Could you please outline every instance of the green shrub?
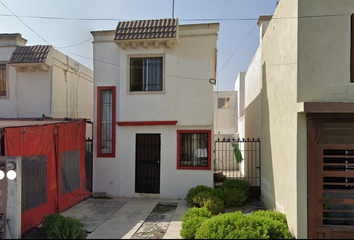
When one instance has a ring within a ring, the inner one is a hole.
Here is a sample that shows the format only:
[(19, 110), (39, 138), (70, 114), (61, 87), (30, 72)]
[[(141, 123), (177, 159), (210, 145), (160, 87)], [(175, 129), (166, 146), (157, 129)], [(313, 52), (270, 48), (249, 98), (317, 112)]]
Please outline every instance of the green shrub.
[(196, 217), (200, 217), (211, 218), (212, 216), (211, 212), (209, 211), (205, 208), (198, 208), (194, 207), (192, 208), (191, 208), (185, 213), (181, 219), (181, 221), (185, 222), (191, 219)]
[(80, 222), (80, 220), (69, 217), (65, 217), (59, 214), (53, 214), (46, 216), (43, 218), (44, 220), (42, 228), (41, 227), (41, 232), (46, 234), (46, 237), (50, 239), (85, 239), (86, 237), (86, 231), (84, 227), (84, 224)]
[(279, 222), (283, 223), (286, 227), (288, 227), (287, 222), (286, 215), (280, 212), (276, 211), (263, 210), (259, 210), (259, 211), (252, 212), (251, 215), (255, 215), (264, 217), (279, 221)]
[(44, 234), (46, 234), (49, 230), (55, 228), (53, 227), (61, 221), (65, 219), (65, 217), (60, 214), (57, 213), (53, 213), (49, 215), (43, 217), (43, 223), (41, 229), (40, 227), (40, 232)]
[(241, 206), (247, 203), (249, 199), (249, 194), (246, 192), (242, 190), (236, 188), (232, 188), (230, 189), (226, 188), (225, 190), (224, 188), (224, 198), (223, 198), (225, 206), (228, 207)]
[(211, 192), (212, 190), (212, 188), (204, 185), (199, 185), (194, 188), (191, 188), (188, 193), (185, 199), (187, 201), (187, 205), (193, 206), (193, 198), (197, 196), (198, 193), (203, 192)]
[(249, 197), (250, 193), (250, 184), (247, 182), (242, 180), (234, 179), (228, 179), (230, 180), (225, 180), (220, 187), (222, 189), (228, 188), (229, 189), (238, 189), (244, 191), (248, 194)]
[(193, 204), (198, 207), (205, 208), (213, 214), (217, 214), (221, 212), (221, 210), (225, 207), (223, 201), (217, 197), (212, 195), (211, 192), (203, 191), (205, 192), (199, 192), (193, 199)]
[(181, 235), (183, 239), (195, 239), (195, 234), (198, 229), (203, 222), (209, 218), (206, 217), (194, 217), (182, 223), (182, 228), (180, 232), (180, 236)]
[(254, 215), (244, 215), (239, 211), (233, 213), (221, 214), (212, 218), (205, 220), (197, 230), (195, 234), (195, 239), (291, 239), (292, 236), (287, 227), (281, 222), (273, 219), (269, 217)]
[(241, 206), (247, 203), (249, 199), (249, 193), (243, 190), (236, 188), (215, 188), (211, 193), (212, 195), (217, 197), (223, 201), (225, 206), (226, 207), (230, 207)]
[(209, 197), (204, 203), (203, 208), (205, 208), (213, 214), (215, 215), (220, 213), (224, 208), (225, 206), (222, 200), (217, 197), (213, 196)]

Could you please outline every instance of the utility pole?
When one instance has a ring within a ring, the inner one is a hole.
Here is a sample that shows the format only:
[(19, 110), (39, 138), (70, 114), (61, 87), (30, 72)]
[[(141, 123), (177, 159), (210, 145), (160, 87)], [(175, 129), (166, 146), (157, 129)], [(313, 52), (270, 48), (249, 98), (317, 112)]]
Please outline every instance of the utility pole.
[(174, 0), (173, 0), (172, 13), (172, 19), (174, 19)]

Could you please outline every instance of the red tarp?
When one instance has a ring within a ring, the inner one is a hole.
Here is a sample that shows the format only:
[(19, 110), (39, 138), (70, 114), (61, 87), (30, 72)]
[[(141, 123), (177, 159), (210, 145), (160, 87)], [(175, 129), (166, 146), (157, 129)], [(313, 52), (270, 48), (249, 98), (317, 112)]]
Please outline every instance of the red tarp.
[[(64, 123), (58, 123), (40, 126), (19, 127), (11, 128), (6, 128), (5, 141), (6, 156), (20, 156), (25, 157), (42, 155), (46, 155), (47, 174), (46, 178), (47, 182), (47, 202), (28, 211), (22, 212), (21, 225), (21, 230), (22, 234), (26, 232), (41, 223), (43, 217), (55, 212), (61, 212), (91, 196), (92, 193), (86, 189), (85, 154), (85, 144), (86, 120), (82, 120)], [(69, 151), (76, 152), (79, 157), (79, 168), (80, 180), (79, 187), (74, 190), (63, 195), (62, 186), (62, 155)]]

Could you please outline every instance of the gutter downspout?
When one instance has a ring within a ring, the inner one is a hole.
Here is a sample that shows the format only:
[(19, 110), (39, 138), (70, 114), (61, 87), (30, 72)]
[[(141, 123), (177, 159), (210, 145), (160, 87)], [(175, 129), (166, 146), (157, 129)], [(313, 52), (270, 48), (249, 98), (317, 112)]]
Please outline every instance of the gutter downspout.
[(50, 93), (50, 116), (53, 117), (53, 113), (54, 97), (54, 66), (56, 65), (55, 62), (52, 62), (51, 77), (50, 86), (51, 90)]

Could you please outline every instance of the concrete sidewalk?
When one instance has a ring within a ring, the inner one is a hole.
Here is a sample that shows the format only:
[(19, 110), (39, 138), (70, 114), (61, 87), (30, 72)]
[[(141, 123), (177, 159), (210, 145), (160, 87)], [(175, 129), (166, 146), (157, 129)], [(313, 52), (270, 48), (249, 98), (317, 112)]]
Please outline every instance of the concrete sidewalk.
[(68, 216), (81, 220), (88, 232), (91, 232), (87, 239), (130, 239), (145, 221), (151, 212), (158, 203), (178, 203), (178, 204), (168, 228), (163, 238), (166, 239), (182, 239), (180, 232), (182, 223), (180, 219), (186, 211), (190, 208), (186, 206), (186, 201), (177, 199), (145, 198), (126, 198), (98, 199), (90, 198), (65, 211), (61, 215)]

